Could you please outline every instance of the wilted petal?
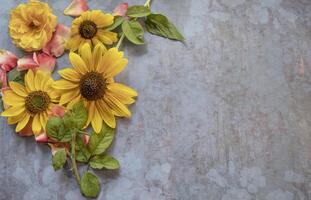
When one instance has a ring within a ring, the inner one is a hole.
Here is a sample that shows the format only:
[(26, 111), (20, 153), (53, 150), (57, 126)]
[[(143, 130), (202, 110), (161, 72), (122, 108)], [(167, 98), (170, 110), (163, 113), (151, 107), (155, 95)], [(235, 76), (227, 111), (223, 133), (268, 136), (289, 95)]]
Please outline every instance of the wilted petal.
[(69, 40), (70, 36), (70, 28), (64, 25), (60, 24), (57, 25), (56, 30), (54, 33), (53, 37), (47, 45), (43, 48), (43, 52), (47, 54), (52, 56), (59, 57), (64, 53), (66, 42)]
[(0, 63), (1, 69), (2, 69), (7, 72), (11, 71), (11, 70), (17, 66), (17, 62), (18, 58), (12, 53), (8, 51), (4, 50), (0, 50)]
[(25, 127), (26, 128), (23, 128), (19, 133), (18, 131), (18, 135), (24, 137), (28, 137), (34, 135), (32, 129), (32, 120), (29, 120), (29, 121)]
[(20, 71), (31, 69), (34, 69), (40, 66), (39, 65), (33, 58), (37, 56), (36, 55), (34, 52), (33, 56), (29, 56), (29, 55), (19, 59), (17, 63), (17, 69)]
[(52, 107), (51, 111), (52, 112), (48, 114), (51, 116), (58, 117), (62, 117), (60, 118), (64, 117), (65, 113), (65, 108), (62, 106), (56, 105)]
[(38, 69), (40, 69), (44, 71), (48, 71), (51, 72), (53, 71), (56, 64), (56, 58), (47, 54), (43, 53), (39, 53), (41, 54), (34, 54), (34, 61), (39, 65)]
[(49, 141), (49, 139), (46, 133), (44, 132), (40, 134), (35, 136), (35, 138), (36, 142), (41, 143), (45, 143)]
[(85, 0), (73, 0), (69, 6), (64, 10), (64, 14), (67, 15), (75, 17), (82, 15), (80, 14), (88, 10), (88, 6)]
[(116, 16), (125, 16), (126, 13), (128, 9), (128, 3), (120, 3), (114, 10), (113, 15)]

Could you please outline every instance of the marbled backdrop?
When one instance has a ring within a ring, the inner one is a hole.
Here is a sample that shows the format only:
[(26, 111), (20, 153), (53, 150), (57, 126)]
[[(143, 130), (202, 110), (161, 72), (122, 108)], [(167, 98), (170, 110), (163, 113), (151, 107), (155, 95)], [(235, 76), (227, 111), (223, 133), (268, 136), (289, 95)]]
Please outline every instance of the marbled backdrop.
[[(102, 191), (98, 199), (104, 200), (311, 200), (311, 25), (311, 0), (155, 0), (152, 7), (155, 12), (165, 13), (180, 29), (188, 40), (186, 45), (145, 34), (147, 45), (138, 47), (126, 43), (122, 48), (129, 59), (128, 69), (118, 77), (119, 81), (137, 89), (139, 96), (137, 103), (131, 107), (133, 114), (132, 120), (119, 120), (116, 139), (110, 152), (120, 161), (122, 168), (117, 172), (96, 172), (102, 181)], [(48, 146), (38, 145), (31, 139), (20, 138), (14, 134), (13, 129), (7, 125), (5, 119), (1, 118), (0, 151), (0, 200), (74, 200), (83, 199), (75, 181), (70, 172), (62, 170), (54, 172), (51, 166), (51, 156)], [(12, 44), (7, 33), (9, 10), (22, 1), (14, 0), (1, 0), (1, 48), (18, 51)], [(50, 0), (48, 2), (59, 17), (59, 22), (70, 25), (72, 19), (61, 14), (70, 1)], [(117, 0), (89, 0), (90, 7), (110, 11), (121, 1)], [(64, 55), (58, 62), (58, 69), (68, 66), (68, 56)], [(129, 4), (143, 4), (145, 0), (129, 0)]]

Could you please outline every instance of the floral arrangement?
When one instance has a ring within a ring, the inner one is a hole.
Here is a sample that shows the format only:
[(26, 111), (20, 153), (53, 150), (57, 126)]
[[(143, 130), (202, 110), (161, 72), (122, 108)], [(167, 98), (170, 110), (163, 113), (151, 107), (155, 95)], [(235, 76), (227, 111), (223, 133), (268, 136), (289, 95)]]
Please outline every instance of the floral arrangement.
[[(57, 18), (48, 4), (37, 0), (30, 0), (26, 3), (22, 3), (11, 11), (9, 25), (9, 33), (15, 45), (26, 52), (24, 57), (19, 58), (9, 51), (0, 50), (0, 71), (1, 97), (3, 104), (2, 116), (7, 118), (8, 125), (16, 125), (15, 132), (21, 136), (33, 136), (38, 143), (45, 143), (51, 147), (53, 168), (58, 171), (65, 165), (70, 166), (80, 188), (82, 194), (87, 197), (94, 198), (98, 196), (100, 191), (100, 180), (92, 171), (103, 169), (114, 170), (120, 167), (119, 162), (106, 152), (114, 138), (114, 130), (116, 126), (116, 117), (131, 117), (131, 113), (128, 107), (135, 102), (138, 93), (133, 89), (123, 84), (115, 82), (114, 77), (121, 73), (127, 65), (128, 61), (119, 49), (125, 38), (135, 45), (143, 45), (145, 29), (152, 34), (173, 40), (184, 41), (183, 37), (177, 29), (164, 15), (151, 12), (150, 7), (151, 1), (149, 0), (143, 5), (130, 6), (126, 3), (119, 4), (111, 15), (100, 10), (89, 10), (86, 0), (73, 0), (65, 10), (63, 14), (74, 17), (71, 28), (59, 23)], [(53, 80), (52, 75), (56, 63), (56, 59), (64, 54), (67, 49), (69, 53), (69, 59), (72, 66), (58, 71), (61, 80)], [(80, 177), (77, 162), (88, 165), (87, 171)]]

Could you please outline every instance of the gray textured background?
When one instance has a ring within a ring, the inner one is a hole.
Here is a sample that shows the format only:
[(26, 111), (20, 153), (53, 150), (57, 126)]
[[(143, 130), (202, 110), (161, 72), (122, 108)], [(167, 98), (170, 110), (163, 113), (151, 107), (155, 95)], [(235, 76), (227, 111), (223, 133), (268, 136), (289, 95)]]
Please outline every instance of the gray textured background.
[[(147, 46), (137, 47), (126, 44), (122, 47), (129, 59), (128, 69), (118, 77), (119, 81), (137, 89), (139, 96), (137, 103), (131, 107), (133, 114), (132, 120), (119, 120), (116, 139), (111, 153), (120, 161), (122, 168), (117, 172), (96, 172), (102, 181), (102, 191), (99, 199), (106, 200), (296, 200), (311, 200), (311, 21), (311, 0), (155, 0), (152, 9), (164, 13), (181, 29), (187, 39), (187, 46), (146, 34)], [(66, 170), (54, 172), (51, 166), (49, 148), (44, 145), (37, 145), (33, 140), (17, 137), (2, 117), (0, 140), (0, 178), (1, 182), (0, 199), (29, 200), (75, 200), (82, 199), (74, 177)], [(14, 0), (1, 0), (1, 48), (17, 51), (10, 41), (7, 32), (9, 10), (22, 1)], [(62, 15), (62, 11), (70, 1), (56, 1), (48, 0), (61, 22), (70, 25), (72, 19)], [(90, 7), (111, 11), (121, 0), (90, 0)], [(66, 55), (58, 61), (58, 69), (68, 66), (68, 59)], [(144, 0), (130, 0), (130, 4), (143, 4)]]

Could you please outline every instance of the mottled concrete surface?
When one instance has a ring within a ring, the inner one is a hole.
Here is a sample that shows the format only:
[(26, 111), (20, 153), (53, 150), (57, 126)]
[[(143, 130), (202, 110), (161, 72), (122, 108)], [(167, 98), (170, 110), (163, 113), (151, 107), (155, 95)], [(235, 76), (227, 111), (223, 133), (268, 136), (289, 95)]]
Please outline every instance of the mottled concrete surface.
[[(279, 200), (311, 200), (311, 38), (311, 0), (155, 0), (153, 6), (154, 11), (163, 12), (179, 27), (187, 39), (187, 46), (152, 36), (146, 34), (147, 46), (137, 47), (126, 44), (122, 47), (129, 58), (129, 67), (117, 79), (137, 89), (140, 95), (136, 104), (132, 106), (133, 116), (132, 120), (119, 120), (116, 138), (111, 153), (120, 160), (122, 167), (118, 172), (96, 172), (102, 181), (102, 192), (98, 199), (107, 200)], [(64, 170), (54, 172), (51, 166), (49, 147), (42, 145), (38, 145), (31, 139), (21, 138), (15, 135), (12, 128), (5, 124), (5, 119), (1, 119), (0, 152), (1, 159), (0, 166), (0, 199), (29, 200), (75, 200), (82, 199), (74, 179), (68, 171)], [(22, 1), (12, 0), (1, 0), (1, 48), (17, 51), (6, 34), (9, 10)], [(62, 15), (62, 11), (69, 1), (59, 1), (48, 0), (61, 22), (69, 25), (72, 19)], [(90, 7), (110, 11), (121, 1), (117, 0), (90, 0)], [(68, 58), (65, 56), (58, 61), (58, 68), (68, 66)], [(130, 0), (130, 4), (142, 4), (144, 0)]]

